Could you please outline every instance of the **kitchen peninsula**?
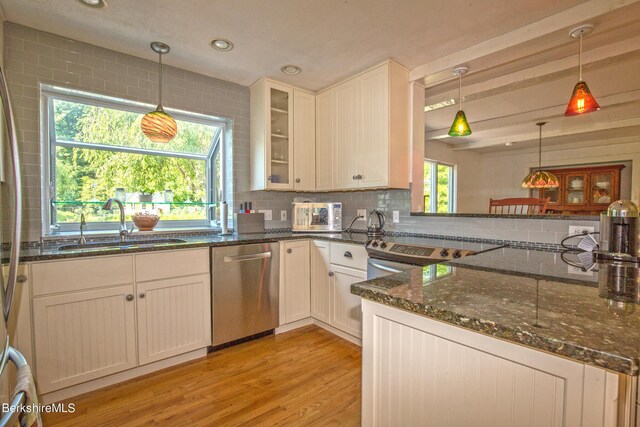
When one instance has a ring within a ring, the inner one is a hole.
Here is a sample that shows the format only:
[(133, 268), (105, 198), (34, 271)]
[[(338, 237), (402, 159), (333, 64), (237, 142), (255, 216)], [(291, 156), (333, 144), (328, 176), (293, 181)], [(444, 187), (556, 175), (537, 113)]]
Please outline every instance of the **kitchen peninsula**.
[[(352, 292), (363, 298), (363, 425), (402, 425), (409, 420), (424, 425), (478, 425), (610, 426), (632, 425), (635, 415), (637, 377), (639, 368), (640, 317), (634, 296), (625, 300), (622, 290), (613, 288), (612, 281), (598, 280), (598, 272), (584, 272), (584, 280), (576, 280), (573, 268), (564, 262), (560, 253), (509, 248), (503, 248), (444, 264), (439, 271), (430, 266), (352, 285)], [(624, 270), (637, 285), (637, 267), (631, 265)], [(600, 264), (600, 274), (604, 276), (609, 266)]]

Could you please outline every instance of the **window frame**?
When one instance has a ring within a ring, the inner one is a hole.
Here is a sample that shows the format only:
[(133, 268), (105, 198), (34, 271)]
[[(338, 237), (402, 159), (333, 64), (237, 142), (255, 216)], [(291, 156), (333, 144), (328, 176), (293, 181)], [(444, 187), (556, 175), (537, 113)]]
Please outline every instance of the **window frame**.
[[(220, 184), (223, 194), (227, 194), (226, 183), (226, 172), (227, 167), (226, 148), (231, 138), (231, 120), (223, 118), (173, 109), (165, 108), (176, 120), (192, 122), (217, 128), (207, 154), (186, 153), (85, 142), (57, 140), (55, 134), (55, 124), (53, 110), (54, 99), (141, 114), (145, 114), (156, 107), (148, 104), (72, 89), (58, 87), (42, 84), (40, 90), (42, 123), (48, 124), (41, 127), (41, 152), (42, 224), (43, 236), (61, 232), (79, 231), (80, 221), (58, 224), (55, 220), (55, 209), (53, 203), (55, 196), (56, 147), (95, 149), (107, 151), (181, 158), (205, 161), (207, 203), (212, 203), (206, 210), (206, 220), (172, 220), (163, 221), (164, 228), (202, 228), (220, 225), (213, 216), (213, 203), (220, 203), (215, 192), (217, 177), (214, 173), (216, 155), (221, 157)], [(116, 230), (118, 226), (116, 222), (90, 222), (90, 231)]]
[(430, 164), (431, 182), (430, 190), (431, 194), (429, 202), (429, 212), (427, 212), (427, 205), (424, 206), (424, 212), (437, 214), (437, 191), (438, 187), (437, 180), (437, 167), (440, 165), (445, 166), (450, 168), (449, 175), (449, 186), (450, 188), (447, 213), (455, 213), (457, 210), (457, 165), (432, 159), (425, 158), (424, 161), (423, 167), (428, 163)]

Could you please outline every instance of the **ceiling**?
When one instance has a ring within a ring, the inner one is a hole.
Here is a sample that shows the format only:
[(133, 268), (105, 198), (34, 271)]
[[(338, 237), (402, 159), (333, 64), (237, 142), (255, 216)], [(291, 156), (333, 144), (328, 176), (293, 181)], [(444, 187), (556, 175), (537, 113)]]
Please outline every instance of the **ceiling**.
[[(321, 89), (387, 58), (394, 58), (410, 69), (472, 46), (482, 41), (509, 32), (585, 2), (585, 0), (404, 0), (396, 2), (385, 0), (214, 0), (167, 1), (157, 0), (107, 0), (109, 6), (101, 10), (90, 8), (75, 0), (0, 0), (6, 20), (144, 58), (157, 59), (148, 46), (151, 41), (158, 40), (169, 44), (173, 50), (163, 59), (167, 64), (248, 86), (262, 76), (269, 76), (311, 90)], [(209, 41), (216, 37), (226, 37), (236, 45), (231, 52), (218, 52), (209, 47)], [(287, 63), (302, 66), (303, 72), (296, 76), (284, 76), (279, 68)]]

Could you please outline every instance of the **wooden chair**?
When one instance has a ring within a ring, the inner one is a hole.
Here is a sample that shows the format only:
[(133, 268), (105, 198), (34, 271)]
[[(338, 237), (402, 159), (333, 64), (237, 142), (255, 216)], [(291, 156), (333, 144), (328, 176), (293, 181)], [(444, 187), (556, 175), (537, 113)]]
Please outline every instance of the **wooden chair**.
[(489, 213), (494, 214), (515, 214), (528, 215), (545, 214), (550, 200), (548, 196), (546, 199), (530, 198), (516, 198), (494, 199), (490, 199)]

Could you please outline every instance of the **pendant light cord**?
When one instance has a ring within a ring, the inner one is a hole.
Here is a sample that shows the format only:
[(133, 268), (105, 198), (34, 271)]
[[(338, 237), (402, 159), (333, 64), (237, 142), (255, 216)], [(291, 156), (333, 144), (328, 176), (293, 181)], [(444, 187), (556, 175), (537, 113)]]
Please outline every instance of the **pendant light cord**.
[(583, 37), (584, 36), (580, 35), (579, 40), (579, 81), (582, 81), (582, 41)]
[(158, 105), (161, 106), (162, 104), (162, 53), (159, 53), (159, 101)]
[(539, 125), (539, 169), (541, 169), (541, 154), (542, 150), (541, 149), (541, 134), (542, 126), (544, 125)]
[(459, 74), (459, 110), (462, 110), (462, 104), (461, 87), (461, 82), (462, 74)]

